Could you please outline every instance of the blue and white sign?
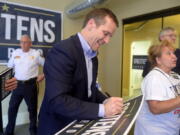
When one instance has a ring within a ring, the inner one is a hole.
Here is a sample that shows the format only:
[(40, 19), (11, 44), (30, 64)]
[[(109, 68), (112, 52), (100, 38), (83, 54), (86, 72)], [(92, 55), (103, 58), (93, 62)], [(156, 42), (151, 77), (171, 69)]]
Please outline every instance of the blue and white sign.
[(6, 64), (11, 55), (11, 54), (15, 49), (20, 47), (19, 45), (19, 41), (22, 35), (27, 34), (31, 37), (33, 44), (33, 48), (38, 49), (42, 52), (45, 56), (47, 52), (49, 48), (50, 48), (55, 44), (59, 42), (62, 38), (62, 13), (60, 12), (53, 11), (36, 7), (32, 7), (25, 5), (18, 4), (7, 2), (0, 2), (0, 64)]

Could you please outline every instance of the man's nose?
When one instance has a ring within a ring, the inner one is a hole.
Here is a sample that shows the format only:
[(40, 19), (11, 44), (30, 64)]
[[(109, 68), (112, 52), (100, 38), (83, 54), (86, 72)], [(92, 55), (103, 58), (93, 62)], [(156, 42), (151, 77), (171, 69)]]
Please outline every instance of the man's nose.
[(109, 35), (108, 37), (107, 35), (105, 38), (104, 36), (104, 41), (106, 44), (109, 43), (110, 39)]

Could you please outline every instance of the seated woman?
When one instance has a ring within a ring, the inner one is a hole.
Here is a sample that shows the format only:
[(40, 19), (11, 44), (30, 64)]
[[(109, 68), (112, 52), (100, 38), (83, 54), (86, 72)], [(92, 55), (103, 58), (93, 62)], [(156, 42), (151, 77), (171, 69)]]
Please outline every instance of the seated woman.
[(144, 96), (144, 102), (142, 108), (138, 117), (136, 121), (135, 128), (135, 135), (179, 135), (180, 123), (180, 76), (174, 72), (170, 70), (175, 67), (177, 59), (174, 53), (175, 48), (168, 42), (167, 41), (163, 41), (158, 45), (154, 45), (149, 48), (149, 54), (148, 58), (153, 68), (144, 79), (141, 86), (142, 92)]

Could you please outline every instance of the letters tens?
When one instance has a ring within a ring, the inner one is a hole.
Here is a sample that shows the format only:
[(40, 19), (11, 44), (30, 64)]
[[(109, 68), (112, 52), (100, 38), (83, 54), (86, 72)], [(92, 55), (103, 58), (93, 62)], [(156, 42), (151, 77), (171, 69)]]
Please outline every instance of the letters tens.
[[(4, 39), (7, 40), (11, 40), (12, 33), (15, 31), (16, 31), (16, 39), (19, 40), (20, 40), (21, 35), (25, 34), (23, 33), (29, 34), (32, 39), (32, 41), (37, 40), (38, 42), (42, 42), (53, 43), (55, 40), (55, 34), (53, 30), (54, 28), (55, 30), (55, 23), (51, 20), (47, 20), (39, 19), (37, 20), (36, 18), (24, 16), (18, 16), (10, 14), (5, 13), (1, 13), (0, 16), (0, 23), (5, 23), (4, 31), (3, 28), (1, 31), (4, 35)], [(12, 24), (17, 24), (15, 28), (14, 26), (12, 29)], [(15, 29), (17, 30), (14, 30)], [(2, 32), (3, 31), (5, 32)]]

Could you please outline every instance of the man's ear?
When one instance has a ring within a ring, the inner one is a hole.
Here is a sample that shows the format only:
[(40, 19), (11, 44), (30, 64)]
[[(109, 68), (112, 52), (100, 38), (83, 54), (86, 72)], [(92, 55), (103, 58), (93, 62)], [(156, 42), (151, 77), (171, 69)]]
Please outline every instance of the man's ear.
[(96, 26), (95, 20), (93, 18), (89, 20), (87, 24), (87, 26), (89, 26), (91, 28), (95, 28)]
[(160, 35), (162, 36), (159, 36), (159, 41), (163, 41), (164, 39), (164, 35)]

